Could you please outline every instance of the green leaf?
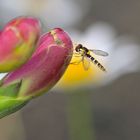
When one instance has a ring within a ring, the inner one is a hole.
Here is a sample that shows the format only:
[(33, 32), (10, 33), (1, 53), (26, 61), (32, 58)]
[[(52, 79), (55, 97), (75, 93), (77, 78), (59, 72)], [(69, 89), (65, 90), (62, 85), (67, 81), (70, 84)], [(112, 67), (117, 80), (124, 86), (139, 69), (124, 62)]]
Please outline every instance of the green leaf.
[(20, 109), (29, 102), (30, 99), (28, 98), (16, 98), (12, 97), (0, 96), (0, 119), (17, 111)]
[(16, 97), (20, 88), (22, 82), (17, 82), (19, 83), (15, 83), (7, 86), (0, 86), (0, 96), (7, 96), (12, 97)]

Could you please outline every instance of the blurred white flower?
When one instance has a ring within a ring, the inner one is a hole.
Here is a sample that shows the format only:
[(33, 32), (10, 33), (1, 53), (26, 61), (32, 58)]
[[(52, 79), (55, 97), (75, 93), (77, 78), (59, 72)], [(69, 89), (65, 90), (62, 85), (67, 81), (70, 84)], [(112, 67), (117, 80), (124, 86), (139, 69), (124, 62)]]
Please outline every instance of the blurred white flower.
[[(76, 87), (76, 83), (79, 86), (83, 85), (87, 86), (88, 85), (93, 86), (103, 85), (108, 83), (124, 74), (137, 71), (140, 69), (140, 65), (138, 61), (140, 58), (140, 46), (132, 37), (125, 35), (121, 36), (117, 35), (116, 31), (113, 27), (106, 23), (98, 22), (100, 23), (93, 24), (90, 28), (89, 26), (85, 32), (73, 31), (69, 31), (69, 33), (73, 41), (73, 42), (80, 43), (84, 46), (90, 49), (99, 49), (105, 51), (109, 53), (109, 57), (103, 57), (95, 55), (93, 56), (107, 68), (107, 73), (103, 74), (102, 73), (99, 69), (94, 66), (93, 67), (93, 72), (89, 71), (81, 72), (81, 68), (77, 70), (78, 65), (72, 66), (70, 65), (68, 69), (58, 85), (58, 88), (63, 88), (64, 86), (69, 87), (69, 85), (72, 89), (72, 86)], [(72, 80), (72, 76), (73, 78), (73, 83)], [(86, 75), (84, 74), (87, 73)]]
[(1, 73), (0, 76), (0, 80), (4, 77), (7, 73)]
[[(68, 87), (70, 82), (71, 84), (69, 85), (73, 86), (82, 85), (100, 85), (109, 83), (121, 76), (121, 75), (133, 72), (140, 70), (140, 65), (138, 61), (140, 58), (140, 46), (135, 39), (129, 36), (125, 35), (123, 35), (119, 36), (114, 28), (108, 24), (106, 23), (100, 22), (98, 23), (91, 25), (93, 26), (88, 27), (86, 31), (84, 32), (77, 31), (72, 29), (68, 32), (73, 41), (73, 42), (82, 44), (86, 47), (90, 49), (99, 49), (105, 51), (109, 53), (108, 57), (93, 56), (102, 63), (104, 64), (107, 69), (107, 73), (104, 74), (97, 68), (95, 66), (88, 71), (84, 71), (82, 65), (79, 69), (77, 65), (70, 65), (68, 69), (61, 80), (60, 81), (57, 87), (59, 87), (60, 84), (62, 88), (65, 82), (66, 87), (67, 85)], [(0, 79), (2, 76), (6, 74), (0, 74)]]
[(83, 11), (79, 4), (74, 1), (70, 0), (9, 0), (1, 0), (1, 6), (0, 4), (1, 9), (3, 12), (3, 20), (7, 21), (8, 20), (14, 17), (24, 15), (30, 15), (40, 17), (43, 21), (45, 26), (51, 28), (55, 26), (67, 27), (72, 25), (76, 23), (82, 18), (86, 11), (86, 7)]

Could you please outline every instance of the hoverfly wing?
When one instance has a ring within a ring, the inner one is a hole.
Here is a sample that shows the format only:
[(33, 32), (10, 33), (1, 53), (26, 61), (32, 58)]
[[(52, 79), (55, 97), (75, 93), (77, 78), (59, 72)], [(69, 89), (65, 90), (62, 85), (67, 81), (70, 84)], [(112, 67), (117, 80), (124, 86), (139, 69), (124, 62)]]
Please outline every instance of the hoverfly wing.
[(101, 50), (96, 50), (94, 49), (89, 51), (93, 52), (95, 55), (103, 56), (107, 56), (110, 55), (106, 52)]
[(85, 71), (86, 70), (87, 71), (89, 69), (90, 65), (90, 61), (87, 57), (83, 56), (82, 61), (82, 63)]

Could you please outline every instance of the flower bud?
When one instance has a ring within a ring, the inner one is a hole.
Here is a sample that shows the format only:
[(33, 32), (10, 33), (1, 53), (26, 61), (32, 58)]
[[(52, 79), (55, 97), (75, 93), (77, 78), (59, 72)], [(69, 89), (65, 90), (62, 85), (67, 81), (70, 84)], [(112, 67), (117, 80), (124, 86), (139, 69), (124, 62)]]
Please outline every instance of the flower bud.
[[(69, 63), (71, 59), (73, 50), (73, 46), (71, 40), (67, 34), (61, 29), (57, 28), (54, 29), (50, 32), (45, 34), (40, 38), (39, 42), (38, 47), (33, 55), (29, 61), (18, 69), (12, 72), (5, 76), (1, 82), (1, 88), (6, 87), (10, 87), (13, 85), (14, 88), (12, 96), (14, 94), (15, 90), (16, 92), (15, 100), (18, 99), (18, 105), (17, 103), (16, 109), (17, 111), (17, 106), (19, 106), (19, 99), (22, 100), (20, 104), (24, 104), (23, 100), (23, 98), (25, 102), (32, 98), (40, 95), (46, 92), (52, 87), (56, 84), (57, 81), (61, 78)], [(7, 104), (5, 109), (3, 107), (1, 111), (1, 101), (0, 104), (0, 117), (2, 111), (7, 109), (9, 107), (8, 99), (3, 105), (8, 103), (8, 106)], [(11, 108), (12, 112), (15, 112), (14, 108), (15, 107)], [(11, 102), (13, 107), (15, 103)], [(7, 116), (8, 112), (6, 112)]]
[(11, 71), (17, 68), (26, 62), (32, 54), (34, 50), (36, 45), (36, 41), (37, 41), (40, 34), (40, 23), (36, 18), (28, 17), (18, 17), (9, 22), (3, 29), (0, 33), (0, 72), (6, 72)]

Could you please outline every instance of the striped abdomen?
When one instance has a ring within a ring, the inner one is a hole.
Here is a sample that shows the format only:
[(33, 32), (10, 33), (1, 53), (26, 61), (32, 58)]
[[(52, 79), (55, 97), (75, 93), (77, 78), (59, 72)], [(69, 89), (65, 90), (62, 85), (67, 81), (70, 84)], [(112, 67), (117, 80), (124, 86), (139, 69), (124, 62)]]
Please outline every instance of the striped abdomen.
[(89, 54), (86, 54), (86, 57), (90, 58), (91, 61), (96, 65), (103, 71), (105, 71), (107, 70), (103, 67), (105, 66), (103, 66), (93, 57)]

